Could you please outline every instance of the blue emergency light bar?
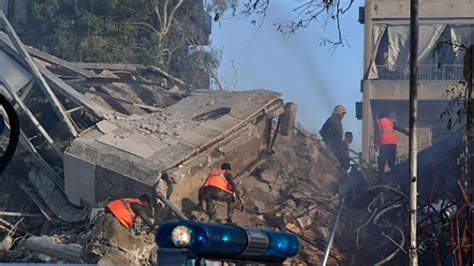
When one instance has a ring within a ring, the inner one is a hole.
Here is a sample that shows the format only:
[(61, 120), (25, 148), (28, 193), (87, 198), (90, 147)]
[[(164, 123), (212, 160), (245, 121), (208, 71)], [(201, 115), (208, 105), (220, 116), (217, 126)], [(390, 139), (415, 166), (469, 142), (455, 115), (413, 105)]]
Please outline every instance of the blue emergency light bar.
[(296, 255), (299, 249), (299, 243), (297, 237), (290, 234), (252, 228), (244, 228), (232, 225), (212, 224), (190, 221), (172, 221), (162, 225), (157, 229), (156, 236), (156, 242), (160, 248), (169, 249), (185, 249), (190, 251), (195, 257), (210, 259), (248, 261), (266, 263), (281, 263), (288, 258)]

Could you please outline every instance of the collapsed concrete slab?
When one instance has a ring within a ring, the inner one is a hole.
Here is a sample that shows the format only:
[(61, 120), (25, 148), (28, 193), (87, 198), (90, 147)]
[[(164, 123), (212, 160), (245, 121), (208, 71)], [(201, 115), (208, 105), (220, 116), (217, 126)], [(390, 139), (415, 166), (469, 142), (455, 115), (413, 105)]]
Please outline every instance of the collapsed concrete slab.
[[(280, 94), (264, 90), (238, 92), (198, 90), (177, 103), (159, 111), (144, 115), (117, 116), (103, 121), (83, 133), (70, 144), (64, 155), (65, 191), (70, 201), (76, 205), (87, 204), (93, 205), (110, 197), (125, 197), (145, 193), (153, 194), (154, 190), (164, 173), (168, 171), (176, 182), (178, 187), (188, 181), (190, 177), (209, 170), (209, 166), (224, 161), (232, 162), (237, 173), (244, 169), (252, 162), (256, 160), (261, 152), (265, 151), (269, 143), (269, 130), (273, 118), (278, 116), (283, 110)], [(188, 192), (183, 186), (177, 198)], [(232, 148), (225, 147), (232, 138)], [(237, 137), (240, 141), (236, 142)]]

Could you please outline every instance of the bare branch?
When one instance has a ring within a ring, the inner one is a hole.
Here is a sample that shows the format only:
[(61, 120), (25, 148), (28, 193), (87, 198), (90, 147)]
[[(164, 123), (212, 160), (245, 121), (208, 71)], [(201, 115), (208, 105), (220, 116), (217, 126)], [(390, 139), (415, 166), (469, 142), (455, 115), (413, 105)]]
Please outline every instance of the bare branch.
[(354, 2), (354, 0), (350, 0), (349, 4), (348, 5), (345, 9), (341, 11), (341, 14), (345, 14), (352, 6), (352, 5)]
[(161, 25), (162, 21), (162, 20), (158, 6), (159, 5), (155, 5), (154, 7), (154, 11), (156, 14), (158, 18), (158, 20), (160, 23)]
[(181, 6), (183, 4), (184, 0), (180, 0), (172, 7), (171, 12), (168, 12), (169, 6), (169, 0), (165, 0), (163, 4), (162, 12), (160, 12), (160, 8), (158, 3), (154, 3), (154, 11), (158, 19), (160, 26), (160, 28), (156, 33), (162, 38), (168, 33), (172, 25), (177, 11)]
[[(335, 40), (324, 38), (322, 44), (332, 44), (331, 49), (341, 45), (345, 47), (345, 41), (343, 37), (340, 17), (348, 12), (352, 8), (355, 1), (353, 0), (306, 0), (291, 10), (296, 13), (296, 19), (274, 24), (277, 26), (277, 30), (286, 35), (292, 34), (300, 29), (309, 27), (314, 22), (320, 23), (325, 27), (330, 23), (334, 22), (337, 32), (337, 36)], [(248, 17), (257, 14), (263, 14), (265, 17), (271, 1), (269, 0), (248, 0), (244, 6), (241, 15)]]
[(166, 31), (165, 35), (168, 32), (171, 27), (174, 17), (176, 12), (182, 4), (183, 4), (184, 0), (179, 0), (178, 2), (173, 8), (169, 16), (168, 23), (166, 26)]
[(161, 24), (165, 26), (161, 26), (165, 28), (166, 28), (168, 20), (168, 6), (169, 0), (164, 0), (163, 15), (163, 24)]

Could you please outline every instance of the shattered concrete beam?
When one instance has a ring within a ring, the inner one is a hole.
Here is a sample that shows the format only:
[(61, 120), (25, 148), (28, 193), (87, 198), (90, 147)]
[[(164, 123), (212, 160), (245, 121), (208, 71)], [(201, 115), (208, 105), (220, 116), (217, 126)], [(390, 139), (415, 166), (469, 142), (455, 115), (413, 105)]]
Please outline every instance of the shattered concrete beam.
[[(94, 115), (99, 118), (104, 118), (113, 111), (108, 110), (97, 104), (85, 98), (82, 94), (78, 92), (72, 87), (59, 78), (40, 63), (36, 61), (34, 62), (40, 71), (52, 84), (52, 89), (63, 96), (67, 98), (79, 106), (83, 106), (88, 112)], [(16, 51), (9, 45), (5, 41), (0, 39), (0, 48), (7, 54), (16, 60), (20, 64), (24, 67), (28, 69), (28, 66)]]
[(21, 91), (19, 94), (20, 94), (20, 99), (23, 101), (25, 101), (33, 89), (36, 83), (36, 82), (33, 78)]
[(38, 62), (36, 64), (43, 75), (52, 83), (53, 87), (56, 91), (72, 101), (77, 105), (82, 106), (89, 112), (99, 118), (106, 118), (108, 114), (112, 114), (112, 110), (108, 110), (97, 104), (87, 99), (80, 93), (71, 86), (59, 78), (45, 67)]
[(23, 184), (25, 183), (21, 181), (20, 183), (19, 181), (19, 187), (28, 195), (38, 208), (40, 211), (48, 221), (51, 221), (53, 216), (53, 215), (40, 199), (32, 192), (30, 190), (27, 185)]
[(4, 77), (0, 77), (0, 83), (9, 93), (13, 98), (15, 102), (19, 105), (20, 109), (29, 117), (31, 121), (41, 134), (46, 140), (50, 145), (59, 157), (62, 158), (63, 154), (62, 152), (48, 133), (42, 126), (36, 118), (11, 87), (3, 78)]
[(144, 81), (146, 80), (138, 79), (134, 80), (133, 78), (127, 78), (109, 77), (105, 77), (97, 76), (95, 77), (87, 78), (83, 80), (77, 80), (77, 82), (79, 82), (84, 86), (96, 86), (109, 83), (118, 82), (132, 84), (138, 84), (153, 85), (158, 86), (161, 84), (157, 82)]
[(96, 63), (89, 63), (75, 62), (70, 64), (72, 64), (84, 69), (99, 70), (107, 69), (113, 71), (129, 71), (133, 72), (142, 71), (148, 71), (157, 73), (161, 75), (165, 78), (179, 85), (187, 87), (188, 85), (183, 81), (173, 76), (161, 69), (155, 66), (148, 66), (140, 64), (118, 64)]
[(25, 248), (37, 252), (61, 259), (69, 262), (76, 263), (83, 263), (82, 256), (82, 247), (77, 244), (58, 244), (53, 242), (49, 237), (45, 236), (38, 237), (36, 236), (30, 236), (23, 244)]
[(30, 55), (43, 61), (56, 65), (87, 78), (91, 78), (97, 76), (94, 72), (81, 68), (69, 62), (39, 50), (33, 47), (29, 46), (26, 47), (26, 48)]
[(24, 133), (23, 131), (20, 131), (20, 143), (25, 149), (29, 151), (33, 158), (44, 171), (50, 179), (58, 185), (60, 189), (64, 190), (64, 183), (63, 181), (50, 165), (46, 162), (33, 145)]
[[(33, 158), (38, 164), (45, 172), (52, 181), (55, 182), (64, 192), (64, 183), (63, 181), (50, 165), (46, 162), (38, 152), (34, 146), (27, 137), (21, 129), (20, 130), (20, 134), (19, 143), (30, 153)], [(5, 118), (7, 116), (2, 107), (1, 112)], [(5, 122), (5, 126), (10, 130), (10, 126), (6, 120)]]
[(77, 137), (78, 133), (71, 120), (69, 116), (65, 112), (64, 108), (55, 95), (40, 72), (23, 44), (12, 27), (2, 11), (0, 9), (0, 20), (3, 27), (13, 43), (16, 48), (28, 65), (32, 72), (32, 73), (41, 84), (46, 94), (52, 103), (53, 108), (66, 124), (72, 136)]
[(105, 69), (113, 71), (130, 71), (135, 72), (139, 70), (139, 67), (144, 67), (144, 65), (134, 64), (124, 64), (116, 63), (118, 64), (106, 63), (92, 63), (76, 62), (72, 62), (71, 64), (84, 69), (99, 70), (103, 70)]
[(43, 217), (43, 215), (34, 213), (26, 213), (14, 212), (4, 211), (0, 211), (0, 216), (13, 217), (18, 217), (35, 218), (39, 218)]
[[(174, 77), (161, 69), (155, 66), (145, 66), (145, 69), (150, 71), (158, 73), (162, 75), (168, 79), (178, 84), (179, 85), (183, 86), (187, 86), (187, 84), (183, 81), (179, 79)], [(141, 70), (141, 67), (140, 68)]]

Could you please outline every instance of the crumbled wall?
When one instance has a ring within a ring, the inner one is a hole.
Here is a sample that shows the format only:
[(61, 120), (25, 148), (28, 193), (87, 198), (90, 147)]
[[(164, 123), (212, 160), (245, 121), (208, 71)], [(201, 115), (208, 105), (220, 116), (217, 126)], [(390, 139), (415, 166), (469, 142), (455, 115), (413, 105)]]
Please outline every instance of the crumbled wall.
[(218, 169), (223, 162), (227, 162), (231, 164), (232, 168), (232, 173), (240, 173), (252, 163), (258, 159), (260, 154), (266, 150), (268, 139), (268, 128), (271, 121), (262, 115), (233, 134), (222, 141), (214, 145), (202, 153), (176, 168), (170, 170), (168, 174), (175, 179), (176, 183), (173, 186), (173, 192), (170, 198), (177, 206), (181, 207), (183, 201), (197, 201), (197, 192), (204, 182), (209, 172), (213, 170)]

